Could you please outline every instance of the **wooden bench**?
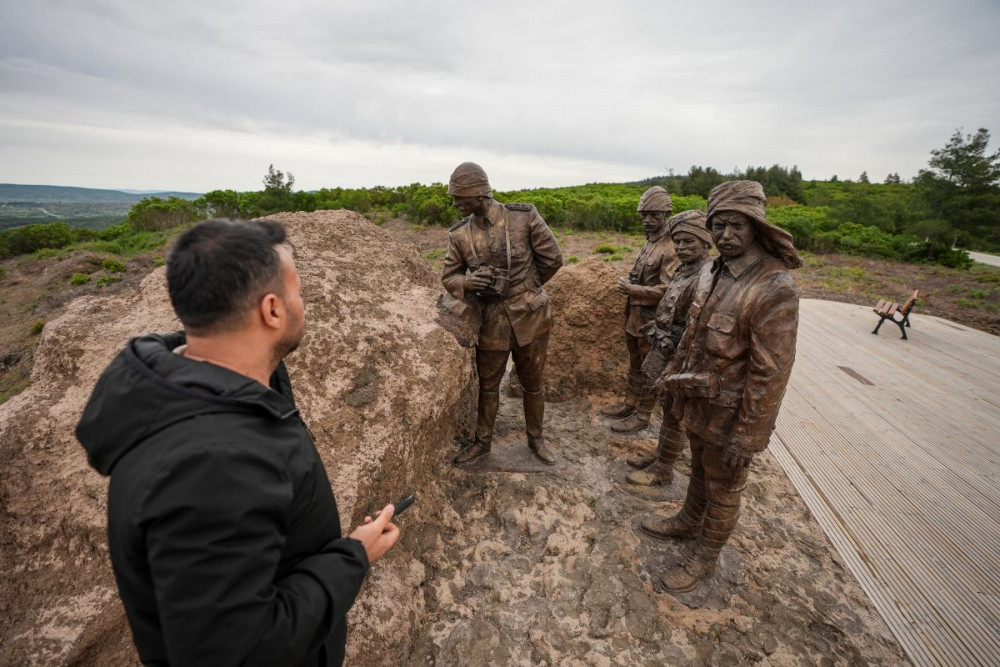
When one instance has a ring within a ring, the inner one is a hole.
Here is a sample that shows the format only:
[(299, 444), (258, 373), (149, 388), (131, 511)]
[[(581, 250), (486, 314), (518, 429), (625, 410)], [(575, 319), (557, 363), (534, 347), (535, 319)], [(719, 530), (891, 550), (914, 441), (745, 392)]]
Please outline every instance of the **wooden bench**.
[[(907, 339), (905, 328), (911, 326), (909, 320), (908, 316), (915, 304), (920, 290), (915, 290), (908, 300), (902, 306), (898, 303), (889, 301), (880, 300), (872, 310), (881, 317), (878, 324), (872, 332), (877, 335), (880, 327), (887, 319), (893, 321), (900, 329), (903, 341)], [(899, 320), (895, 317), (899, 314)]]

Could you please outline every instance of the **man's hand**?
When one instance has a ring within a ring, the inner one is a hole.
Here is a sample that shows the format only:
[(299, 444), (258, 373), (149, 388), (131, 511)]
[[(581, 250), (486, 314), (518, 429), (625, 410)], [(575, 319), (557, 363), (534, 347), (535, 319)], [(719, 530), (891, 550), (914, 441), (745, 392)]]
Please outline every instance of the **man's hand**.
[(728, 466), (735, 469), (748, 467), (753, 459), (755, 453), (746, 451), (740, 446), (733, 444), (728, 444), (725, 449), (723, 455), (723, 462)]
[(474, 272), (465, 276), (463, 287), (465, 291), (480, 292), (489, 286), (492, 282), (492, 276), (485, 269), (481, 268)]
[(399, 528), (391, 522), (394, 512), (394, 506), (390, 504), (375, 514), (375, 518), (366, 517), (363, 525), (355, 529), (348, 537), (360, 541), (365, 547), (369, 563), (373, 563), (383, 556), (396, 542), (400, 536)]
[(631, 288), (631, 283), (627, 277), (620, 277), (617, 281), (617, 288), (620, 293), (626, 296), (630, 296)]

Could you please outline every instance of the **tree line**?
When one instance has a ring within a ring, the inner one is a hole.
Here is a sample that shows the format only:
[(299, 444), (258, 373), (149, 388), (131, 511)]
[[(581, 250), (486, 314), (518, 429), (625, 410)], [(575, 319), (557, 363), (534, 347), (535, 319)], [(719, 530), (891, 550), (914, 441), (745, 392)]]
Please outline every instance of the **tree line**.
[[(724, 174), (710, 167), (692, 166), (686, 175), (669, 174), (636, 182), (535, 189), (493, 193), (500, 202), (531, 202), (551, 225), (585, 230), (642, 231), (635, 209), (641, 192), (653, 185), (661, 185), (671, 193), (675, 213), (690, 209), (705, 210), (708, 191), (725, 180), (744, 179), (760, 181), (768, 195), (768, 217), (792, 233), (798, 247), (816, 252), (841, 252), (914, 261), (933, 262), (956, 267), (970, 266), (967, 254), (952, 247), (1000, 251), (1000, 150), (988, 154), (989, 131), (981, 128), (973, 135), (957, 130), (942, 149), (933, 150), (928, 164), (910, 184), (902, 181), (897, 173), (889, 173), (883, 183), (872, 183), (865, 171), (855, 180), (806, 181), (796, 166), (747, 167)], [(100, 231), (73, 229), (62, 223), (30, 225), (0, 232), (0, 257), (31, 253), (41, 248), (57, 248), (81, 241), (96, 241), (142, 248), (166, 230), (210, 217), (255, 218), (283, 211), (350, 210), (372, 217), (398, 216), (420, 224), (447, 225), (459, 218), (443, 183), (367, 188), (325, 188), (310, 192), (294, 190), (294, 176), (269, 166), (260, 191), (214, 190), (194, 200), (149, 197), (134, 205), (122, 223)], [(145, 234), (136, 245), (129, 240)]]

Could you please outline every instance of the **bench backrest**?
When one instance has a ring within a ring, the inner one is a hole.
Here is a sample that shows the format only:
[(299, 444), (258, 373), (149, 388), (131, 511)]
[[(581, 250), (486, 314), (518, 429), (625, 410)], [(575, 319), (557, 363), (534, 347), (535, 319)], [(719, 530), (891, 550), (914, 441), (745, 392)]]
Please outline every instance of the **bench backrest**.
[(899, 312), (904, 315), (907, 315), (914, 306), (919, 294), (919, 290), (915, 290), (908, 300), (904, 304), (900, 309)]

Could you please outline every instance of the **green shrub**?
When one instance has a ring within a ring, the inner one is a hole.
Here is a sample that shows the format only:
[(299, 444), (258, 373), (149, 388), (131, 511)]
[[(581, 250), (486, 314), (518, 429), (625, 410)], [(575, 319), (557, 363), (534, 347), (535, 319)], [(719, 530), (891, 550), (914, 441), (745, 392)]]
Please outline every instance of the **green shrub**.
[(968, 293), (970, 297), (978, 299), (984, 299), (990, 296), (990, 290), (970, 289)]
[(45, 322), (41, 320), (38, 320), (31, 324), (30, 330), (30, 334), (33, 336), (39, 335), (42, 331), (45, 325)]
[(74, 273), (70, 280), (70, 285), (82, 285), (88, 283), (92, 277), (90, 275), (82, 273)]
[(574, 264), (575, 264), (580, 262), (580, 258), (578, 256), (574, 255), (570, 255), (567, 259), (567, 263)]
[(127, 270), (125, 264), (112, 258), (107, 258), (102, 261), (102, 266), (108, 273), (122, 273)]
[(162, 256), (155, 256), (151, 259), (154, 266), (159, 267), (166, 265), (166, 259)]
[(74, 233), (65, 222), (53, 222), (55, 223), (34, 224), (16, 227), (0, 232), (6, 256), (13, 256), (29, 254), (42, 249), (57, 249), (68, 245), (74, 241)]
[(110, 284), (121, 282), (123, 278), (118, 275), (107, 275), (99, 278), (96, 284), (98, 288), (102, 288)]
[(610, 244), (604, 243), (600, 244), (593, 249), (593, 253), (598, 254), (606, 254), (610, 255), (618, 252), (617, 246)]

